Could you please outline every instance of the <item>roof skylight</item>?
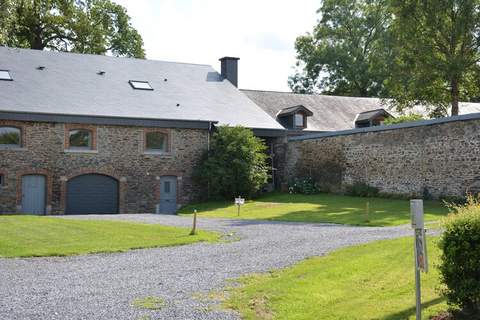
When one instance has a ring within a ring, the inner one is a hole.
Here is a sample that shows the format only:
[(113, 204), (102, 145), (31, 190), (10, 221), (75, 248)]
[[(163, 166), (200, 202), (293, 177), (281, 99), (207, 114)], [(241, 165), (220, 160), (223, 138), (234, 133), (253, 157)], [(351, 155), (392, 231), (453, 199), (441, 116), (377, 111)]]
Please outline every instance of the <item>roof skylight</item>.
[(7, 70), (0, 70), (0, 80), (13, 81), (13, 78), (11, 76), (9, 71)]
[(154, 90), (150, 85), (148, 81), (141, 81), (129, 80), (129, 82), (133, 89), (142, 90)]

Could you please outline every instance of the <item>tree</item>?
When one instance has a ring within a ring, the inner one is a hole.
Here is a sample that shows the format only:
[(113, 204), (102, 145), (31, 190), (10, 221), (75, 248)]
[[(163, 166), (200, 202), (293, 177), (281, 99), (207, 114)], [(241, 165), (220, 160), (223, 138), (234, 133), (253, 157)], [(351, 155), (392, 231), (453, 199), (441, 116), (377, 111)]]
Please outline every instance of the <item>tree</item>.
[(210, 148), (204, 155), (195, 175), (198, 182), (202, 185), (209, 185), (209, 196), (213, 198), (219, 198), (232, 199), (236, 196), (242, 196), (251, 197), (261, 189), (267, 181), (268, 177), (268, 169), (267, 162), (266, 147), (262, 140), (254, 136), (252, 130), (239, 126), (234, 127), (224, 126), (219, 126), (212, 137)]
[[(122, 56), (144, 58), (145, 54), (143, 47), (143, 41), (139, 33), (131, 26), (129, 17), (125, 8), (108, 0), (0, 0), (0, 9), (2, 10), (0, 26), (0, 45), (35, 49), (42, 50), (46, 49), (58, 51), (68, 51), (81, 53), (104, 54), (110, 53), (116, 56)], [(5, 20), (4, 16), (10, 18)]]
[(452, 115), (457, 115), (459, 111), (458, 105), (460, 100), (479, 95), (478, 78), (479, 74), (480, 44), (480, 0), (392, 0), (392, 11), (395, 16), (391, 29), (395, 37), (395, 46), (396, 56), (391, 75), (386, 83), (398, 109), (403, 109), (416, 104), (439, 108), (446, 108), (450, 103)]
[(295, 44), (297, 55), (297, 72), (289, 78), (289, 85), (294, 92), (305, 93), (310, 93), (318, 91), (328, 94), (355, 96), (379, 96), (383, 89), (383, 82), (386, 77), (385, 61), (389, 59), (389, 39), (388, 28), (391, 18), (385, 0), (324, 0), (320, 10), (321, 18), (314, 29), (313, 33), (298, 37)]

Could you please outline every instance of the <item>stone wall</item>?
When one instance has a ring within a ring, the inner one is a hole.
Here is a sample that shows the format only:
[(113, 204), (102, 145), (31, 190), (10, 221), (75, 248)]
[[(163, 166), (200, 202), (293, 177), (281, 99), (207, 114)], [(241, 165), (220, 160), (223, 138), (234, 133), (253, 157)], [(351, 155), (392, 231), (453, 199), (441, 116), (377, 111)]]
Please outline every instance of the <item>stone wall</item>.
[(285, 179), (290, 181), (295, 177), (314, 177), (325, 191), (342, 191), (348, 185), (358, 182), (363, 182), (379, 188), (381, 192), (422, 196), (425, 190), (435, 197), (464, 195), (467, 189), (476, 189), (480, 183), (480, 120), (469, 120), (440, 123), (429, 122), (427, 125), (369, 132), (353, 131), (347, 134), (341, 134), (305, 140), (289, 141), (286, 154)]
[(0, 121), (0, 125), (10, 125), (22, 128), (24, 145), (19, 149), (0, 149), (0, 174), (4, 175), (6, 183), (0, 190), (0, 213), (21, 211), (21, 177), (26, 174), (44, 174), (47, 178), (47, 209), (50, 213), (59, 214), (65, 212), (66, 184), (69, 179), (83, 173), (97, 173), (112, 176), (120, 182), (119, 208), (121, 213), (154, 212), (159, 199), (159, 177), (166, 175), (178, 176), (178, 204), (190, 203), (199, 193), (199, 188), (191, 181), (192, 171), (208, 144), (208, 131), (193, 129), (160, 129), (169, 135), (171, 149), (166, 154), (150, 154), (144, 151), (144, 131), (148, 128), (120, 126), (95, 126), (96, 142), (96, 150), (81, 152), (65, 149), (65, 137), (71, 124), (32, 122)]

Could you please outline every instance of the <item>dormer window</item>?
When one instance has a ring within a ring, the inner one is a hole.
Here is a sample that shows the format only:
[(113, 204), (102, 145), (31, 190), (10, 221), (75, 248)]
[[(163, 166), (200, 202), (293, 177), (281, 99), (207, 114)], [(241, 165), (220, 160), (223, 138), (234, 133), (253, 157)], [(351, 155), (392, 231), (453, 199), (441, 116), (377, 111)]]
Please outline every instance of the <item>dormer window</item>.
[(0, 80), (9, 81), (13, 81), (13, 79), (10, 74), (9, 70), (0, 70)]
[(301, 128), (305, 127), (304, 122), (304, 115), (300, 113), (296, 113), (295, 116), (294, 120), (295, 122), (295, 127), (301, 127)]
[(140, 90), (150, 90), (150, 91), (154, 90), (151, 86), (148, 81), (142, 81), (130, 80), (129, 82), (133, 89)]
[(277, 118), (281, 125), (288, 129), (302, 129), (307, 128), (307, 117), (314, 115), (311, 111), (302, 105), (298, 105), (296, 106), (288, 107), (283, 109), (277, 114)]
[(390, 113), (383, 109), (377, 109), (373, 110), (367, 111), (357, 114), (355, 121), (355, 126), (356, 128), (360, 128), (376, 126), (383, 125), (383, 123), (386, 118), (393, 117)]

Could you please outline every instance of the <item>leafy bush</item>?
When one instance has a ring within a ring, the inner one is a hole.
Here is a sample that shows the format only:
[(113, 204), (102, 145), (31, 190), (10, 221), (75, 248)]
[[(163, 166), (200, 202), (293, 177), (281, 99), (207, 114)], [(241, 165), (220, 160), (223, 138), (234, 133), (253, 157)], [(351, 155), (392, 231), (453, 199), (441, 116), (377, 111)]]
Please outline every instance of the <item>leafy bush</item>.
[(390, 125), (402, 123), (407, 122), (412, 122), (421, 120), (425, 120), (422, 115), (413, 113), (407, 115), (403, 115), (393, 118), (394, 117), (387, 118), (385, 119), (383, 124), (386, 125)]
[(231, 199), (236, 196), (252, 197), (256, 193), (264, 186), (268, 178), (267, 154), (265, 152), (267, 148), (262, 140), (254, 136), (252, 130), (239, 126), (234, 127), (224, 126), (219, 126), (213, 135), (211, 141), (210, 150), (206, 151), (194, 175), (197, 182), (209, 190), (208, 198), (218, 198)]
[(289, 193), (309, 194), (313, 194), (319, 192), (319, 190), (318, 186), (315, 182), (312, 177), (308, 177), (306, 178), (295, 178), (289, 187)]
[(463, 196), (447, 196), (441, 195), (443, 196), (440, 196), (439, 200), (449, 205), (463, 205), (467, 204), (467, 197)]
[(442, 261), (439, 267), (441, 275), (441, 279), (446, 288), (442, 291), (451, 306), (459, 307), (461, 310), (456, 312), (456, 318), (463, 319), (480, 319), (480, 202), (478, 198), (469, 197), (467, 203), (462, 206), (453, 206), (454, 213), (450, 214), (443, 225), (445, 229), (440, 242), (440, 247), (443, 252), (442, 257)]
[(347, 186), (345, 194), (350, 196), (369, 197), (374, 197), (378, 196), (379, 192), (379, 189), (375, 187), (369, 185), (365, 183), (359, 182), (357, 182), (352, 185)]

